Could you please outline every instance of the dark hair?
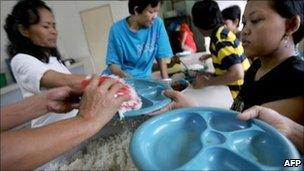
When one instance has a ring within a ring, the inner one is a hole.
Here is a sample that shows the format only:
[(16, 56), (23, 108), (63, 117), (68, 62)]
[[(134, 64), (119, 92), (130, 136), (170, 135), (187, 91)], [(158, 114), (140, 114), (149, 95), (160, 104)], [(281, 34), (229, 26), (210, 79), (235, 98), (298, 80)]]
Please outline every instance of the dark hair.
[[(128, 5), (129, 13), (131, 14), (135, 14), (135, 9), (137, 13), (142, 13), (145, 8), (149, 5), (154, 8), (155, 7), (162, 1), (160, 0), (129, 0)], [(136, 9), (134, 8), (137, 7)]]
[(12, 12), (7, 16), (6, 21), (4, 28), (7, 34), (7, 36), (10, 42), (7, 48), (7, 52), (10, 58), (13, 58), (16, 54), (21, 53), (29, 54), (34, 57), (43, 62), (47, 63), (49, 62), (49, 58), (46, 52), (50, 53), (49, 55), (55, 56), (61, 62), (61, 57), (57, 49), (58, 48), (47, 48), (43, 47), (33, 44), (31, 40), (20, 33), (19, 28), (21, 26), (27, 28), (31, 25), (39, 23), (40, 20), (38, 10), (43, 8), (49, 10), (47, 11), (53, 12), (43, 1), (39, 0), (21, 0), (14, 6)]
[(204, 1), (199, 1), (194, 4), (192, 8), (192, 16), (193, 22), (195, 26), (201, 29), (206, 29), (204, 30), (212, 29), (216, 28), (218, 26), (223, 25), (223, 20), (221, 12), (218, 5), (215, 1), (211, 0), (202, 0)]
[(293, 35), (293, 40), (295, 44), (296, 44), (301, 41), (304, 36), (304, 1), (302, 0), (274, 0), (269, 2), (271, 6), (281, 17), (286, 18), (291, 18), (297, 15), (300, 16), (300, 21), (301, 21), (299, 29)]
[(224, 20), (230, 20), (235, 21), (237, 19), (239, 20), (238, 27), (240, 22), (241, 16), (241, 10), (239, 6), (235, 5), (232, 6), (228, 7), (223, 10), (222, 11), (222, 15)]

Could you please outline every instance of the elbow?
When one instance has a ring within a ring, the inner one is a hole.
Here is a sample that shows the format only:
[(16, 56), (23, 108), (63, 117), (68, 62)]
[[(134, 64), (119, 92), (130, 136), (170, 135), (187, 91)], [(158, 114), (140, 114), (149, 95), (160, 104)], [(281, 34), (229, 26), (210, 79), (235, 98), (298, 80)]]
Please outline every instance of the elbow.
[(244, 72), (242, 69), (241, 71), (237, 71), (235, 74), (236, 81), (237, 80), (244, 79)]
[(244, 79), (244, 71), (241, 69), (236, 69), (232, 71), (231, 74), (234, 81), (235, 81), (239, 80)]

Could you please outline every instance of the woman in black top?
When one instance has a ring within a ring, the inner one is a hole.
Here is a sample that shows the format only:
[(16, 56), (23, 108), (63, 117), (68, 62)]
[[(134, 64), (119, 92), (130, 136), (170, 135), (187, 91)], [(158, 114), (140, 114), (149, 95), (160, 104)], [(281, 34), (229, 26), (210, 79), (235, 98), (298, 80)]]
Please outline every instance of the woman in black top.
[(273, 109), (289, 117), (297, 122), (304, 123), (304, 61), (298, 57), (294, 56), (295, 52), (295, 45), (303, 38), (304, 32), (304, 20), (303, 16), (304, 10), (304, 1), (298, 1), (294, 0), (288, 1), (280, 1), (248, 1), (243, 18), (244, 26), (242, 33), (242, 40), (245, 52), (248, 58), (259, 56), (259, 59), (255, 61), (245, 75), (244, 84), (237, 99), (234, 104), (232, 109), (237, 109), (243, 110), (255, 105), (262, 105)]

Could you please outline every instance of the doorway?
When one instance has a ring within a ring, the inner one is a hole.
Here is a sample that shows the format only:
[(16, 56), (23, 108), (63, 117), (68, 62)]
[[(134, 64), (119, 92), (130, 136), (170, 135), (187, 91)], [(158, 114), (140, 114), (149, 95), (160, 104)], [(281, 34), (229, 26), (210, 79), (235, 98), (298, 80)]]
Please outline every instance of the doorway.
[(99, 7), (82, 11), (80, 13), (81, 18), (83, 27), (84, 27), (85, 34), (89, 49), (90, 53), (91, 53), (92, 59), (91, 63), (94, 68), (92, 69), (95, 73), (99, 74), (106, 66), (106, 55), (108, 40), (108, 35), (110, 28), (113, 23), (113, 18), (111, 8), (112, 7), (108, 4)]

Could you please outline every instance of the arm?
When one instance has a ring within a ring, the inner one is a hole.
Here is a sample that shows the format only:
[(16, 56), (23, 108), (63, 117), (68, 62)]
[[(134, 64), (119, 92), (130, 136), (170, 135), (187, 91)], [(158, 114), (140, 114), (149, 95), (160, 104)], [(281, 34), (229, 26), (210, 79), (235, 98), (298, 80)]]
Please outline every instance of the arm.
[(120, 76), (119, 77), (123, 78), (129, 76), (124, 72), (123, 71), (119, 66), (115, 64), (111, 64), (109, 67), (109, 68), (111, 71), (112, 72), (116, 75)]
[(119, 76), (119, 77), (123, 78), (128, 76), (121, 68), (122, 64), (123, 66), (122, 60), (123, 56), (120, 55), (119, 51), (124, 51), (124, 50), (117, 39), (120, 35), (119, 34), (115, 34), (115, 31), (114, 31), (117, 26), (118, 25), (113, 25), (110, 30), (109, 34), (106, 59), (106, 64), (108, 65), (108, 69), (114, 74)]
[(204, 62), (213, 56), (210, 54), (205, 54), (203, 55), (198, 59), (202, 62)]
[(161, 19), (158, 18), (156, 22), (157, 24), (159, 20), (159, 34), (156, 41), (158, 47), (157, 48), (157, 52), (155, 58), (157, 61), (159, 68), (160, 68), (161, 76), (164, 80), (164, 78), (168, 78), (168, 74), (167, 67), (166, 58), (163, 57), (172, 57), (173, 55), (172, 50), (170, 44), (169, 38), (166, 31), (165, 27)]
[(164, 93), (164, 95), (172, 99), (172, 102), (170, 104), (163, 108), (155, 112), (148, 114), (151, 115), (155, 115), (171, 110), (186, 107), (196, 107), (198, 106), (196, 102), (188, 98), (180, 92), (173, 90), (165, 90)]
[(279, 100), (262, 104), (262, 106), (273, 109), (274, 110), (283, 115), (284, 115), (289, 118), (296, 122), (301, 123), (303, 124), (304, 122), (304, 97), (302, 96), (298, 96), (300, 97), (297, 97), (286, 99)]
[(80, 75), (66, 74), (61, 72), (69, 72), (59, 61), (54, 62), (54, 67), (56, 67), (60, 70), (58, 72), (50, 68), (47, 64), (40, 61), (33, 56), (27, 55), (21, 54), (23, 55), (18, 55), (12, 59), (11, 65), (13, 73), (16, 77), (18, 84), (28, 91), (35, 94), (41, 93), (41, 87), (51, 88), (56, 87), (64, 86), (68, 86), (77, 90), (81, 89), (81, 81), (85, 79), (86, 75)]
[(188, 34), (187, 32), (184, 32), (182, 38), (181, 43), (181, 47), (184, 51), (185, 47), (185, 44), (186, 38)]
[(206, 86), (215, 85), (227, 85), (241, 79), (243, 79), (244, 75), (244, 73), (243, 68), (241, 64), (233, 64), (228, 70), (228, 71), (223, 74), (219, 76), (213, 77), (209, 77), (209, 79), (204, 76), (197, 76), (197, 77), (193, 85), (194, 88), (201, 88)]
[(157, 59), (157, 62), (160, 69), (162, 79), (163, 78), (164, 79), (169, 77), (168, 74), (167, 64), (165, 60), (167, 58), (160, 58), (162, 59)]
[(40, 87), (53, 88), (55, 87), (68, 86), (76, 90), (82, 90), (81, 83), (84, 79), (85, 79), (86, 75), (68, 74), (63, 73), (52, 70), (47, 70), (43, 75), (40, 81)]
[(79, 117), (76, 117), (71, 119), (52, 124), (42, 127), (33, 129), (29, 129), (20, 131), (8, 132), (1, 133), (1, 170), (9, 170), (7, 169), (16, 170), (31, 170), (43, 164), (61, 154), (66, 151), (70, 150), (81, 142), (89, 137), (94, 134), (98, 129), (91, 126), (90, 127), (90, 123), (85, 123), (85, 121)]
[(10, 105), (6, 107), (1, 108), (1, 131), (10, 129), (14, 127), (36, 118), (50, 111), (62, 113), (63, 112), (67, 112), (73, 109), (78, 107), (79, 96), (82, 92), (74, 92), (71, 88), (67, 87), (59, 87), (61, 88), (52, 89), (48, 91), (35, 96), (30, 97), (24, 100)]
[(242, 113), (240, 113), (237, 117), (242, 120), (248, 120), (252, 118), (258, 118), (266, 122), (271, 125), (277, 129), (284, 135), (293, 142), (296, 147), (303, 153), (304, 153), (304, 146), (303, 142), (304, 136), (304, 127), (301, 125), (284, 116), (273, 110), (265, 107), (258, 106), (254, 106), (246, 110)]
[[(46, 103), (46, 99), (45, 101), (44, 95), (45, 94), (28, 98), (27, 99), (8, 106), (3, 108), (1, 108), (1, 131), (10, 129), (14, 127), (22, 124), (30, 120), (38, 117), (43, 114), (47, 112)], [(21, 111), (27, 114), (20, 114)]]
[(76, 117), (51, 124), (43, 127), (19, 131), (5, 132), (1, 132), (1, 170), (9, 170), (7, 169), (18, 170), (23, 169), (28, 170), (33, 169), (39, 166), (74, 147), (100, 130), (113, 116), (118, 110), (123, 101), (129, 100), (129, 96), (122, 96), (115, 98), (114, 94), (124, 86), (113, 79), (109, 79), (105, 81), (99, 86), (99, 82), (98, 77), (94, 77), (94, 78), (87, 87), (81, 101), (78, 115)]

